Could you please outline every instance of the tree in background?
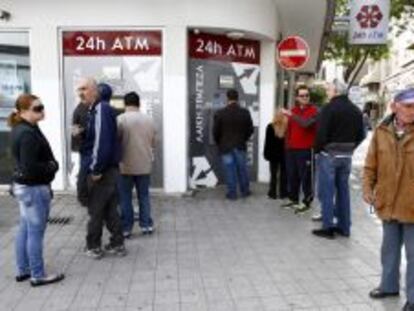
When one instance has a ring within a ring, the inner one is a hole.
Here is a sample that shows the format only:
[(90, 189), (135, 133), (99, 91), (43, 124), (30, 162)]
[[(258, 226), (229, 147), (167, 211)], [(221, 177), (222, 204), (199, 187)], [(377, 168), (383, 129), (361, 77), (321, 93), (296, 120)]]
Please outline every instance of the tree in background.
[(315, 104), (316, 105), (321, 108), (321, 107), (327, 103), (327, 96), (324, 87), (320, 86), (315, 86), (310, 89), (310, 102)]
[[(356, 45), (350, 45), (348, 42), (348, 33), (338, 32), (331, 32), (324, 54), (324, 60), (334, 60), (344, 67), (344, 81), (351, 86), (368, 59), (378, 61), (389, 56), (389, 45), (360, 46)], [(414, 18), (414, 0), (391, 0), (390, 15), (391, 27), (390, 31), (395, 31), (397, 36), (413, 27), (412, 19)], [(350, 15), (349, 0), (335, 0), (336, 6), (335, 17), (342, 17)]]

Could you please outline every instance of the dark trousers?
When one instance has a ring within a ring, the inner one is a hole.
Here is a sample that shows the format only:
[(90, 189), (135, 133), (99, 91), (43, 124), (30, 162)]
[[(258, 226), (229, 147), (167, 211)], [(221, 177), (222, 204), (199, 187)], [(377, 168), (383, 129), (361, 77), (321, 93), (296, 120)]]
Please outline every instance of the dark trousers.
[(313, 190), (313, 166), (312, 151), (310, 150), (304, 149), (302, 150), (288, 150), (286, 153), (286, 163), (288, 179), (288, 183), (289, 199), (294, 202), (299, 202), (300, 194), (300, 189), (302, 186), (303, 196), (304, 194), (303, 201), (306, 204), (310, 204), (313, 200), (314, 195)]
[(87, 207), (88, 205), (88, 184), (87, 179), (88, 175), (86, 171), (82, 169), (82, 166), (79, 170), (76, 183), (77, 197), (78, 201), (82, 206)]
[(284, 198), (288, 197), (287, 180), (285, 160), (284, 158), (280, 158), (269, 162), (270, 170), (270, 180), (269, 187), (268, 196), (273, 197), (277, 197), (278, 194), (280, 198)]
[(118, 246), (123, 244), (123, 240), (122, 227), (119, 213), (118, 212), (117, 178), (118, 174), (117, 169), (110, 169), (105, 172), (100, 180), (95, 182), (92, 181), (90, 175), (88, 177), (88, 190), (89, 194), (88, 203), (88, 207), (89, 219), (87, 227), (87, 237), (86, 237), (88, 249), (98, 248), (101, 247), (101, 241), (104, 222), (111, 235), (110, 240), (111, 246)]

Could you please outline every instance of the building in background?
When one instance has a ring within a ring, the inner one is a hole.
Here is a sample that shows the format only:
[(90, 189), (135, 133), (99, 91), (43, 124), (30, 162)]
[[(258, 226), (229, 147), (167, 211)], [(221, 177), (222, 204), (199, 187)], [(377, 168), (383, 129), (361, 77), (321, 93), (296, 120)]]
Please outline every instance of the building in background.
[(1, 167), (0, 183), (8, 183), (11, 166), (7, 149), (9, 131), (5, 125), (5, 117), (10, 113), (15, 98), (20, 92), (30, 91), (41, 97), (46, 109), (46, 120), (41, 124), (61, 165), (61, 169), (53, 185), (54, 189), (69, 189), (73, 187), (76, 159), (70, 150), (69, 124), (76, 97), (73, 89), (77, 79), (85, 75), (107, 82), (114, 88), (113, 106), (122, 110), (122, 94), (134, 90), (142, 96), (144, 110), (154, 118), (158, 127), (158, 148), (154, 169), (154, 186), (168, 193), (183, 192), (192, 187), (215, 186), (221, 179), (220, 168), (215, 161), (215, 148), (211, 144), (211, 120), (215, 110), (223, 106), (225, 90), (234, 86), (241, 94), (241, 103), (251, 111), (255, 124), (255, 133), (249, 145), (249, 162), (253, 180), (267, 181), (267, 167), (261, 156), (266, 126), (271, 119), (276, 101), (283, 96), (283, 85), (288, 75), (277, 67), (276, 56), (276, 42), (289, 35), (300, 35), (308, 42), (311, 52), (310, 61), (300, 72), (308, 74), (317, 70), (334, 10), (334, 2), (327, 0), (232, 0), (226, 1), (146, 0), (104, 1), (99, 2), (74, 0), (67, 2), (43, 0), (34, 1), (18, 0), (3, 0), (0, 5), (0, 10), (10, 12), (10, 18), (0, 19), (0, 154)]
[(7, 118), (13, 108), (16, 97), (23, 92), (30, 92), (31, 88), (30, 63), (29, 37), (28, 32), (20, 31), (14, 32), (0, 32), (0, 164), (0, 184), (4, 184), (9, 182), (13, 167), (12, 158), (10, 147), (10, 130), (7, 125)]
[(409, 24), (407, 29), (400, 34), (396, 28), (390, 34), (390, 52), (389, 57), (378, 62), (368, 61), (368, 73), (360, 80), (360, 85), (364, 90), (363, 100), (371, 110), (371, 119), (375, 122), (382, 118), (385, 114), (389, 112), (389, 103), (397, 91), (408, 86), (414, 86), (414, 30), (413, 26)]

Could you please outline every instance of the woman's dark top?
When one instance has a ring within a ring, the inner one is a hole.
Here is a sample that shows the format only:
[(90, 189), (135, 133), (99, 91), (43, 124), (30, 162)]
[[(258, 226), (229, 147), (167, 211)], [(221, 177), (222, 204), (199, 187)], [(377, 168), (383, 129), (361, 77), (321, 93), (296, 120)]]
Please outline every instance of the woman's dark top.
[(59, 167), (58, 163), (55, 159), (48, 141), (47, 140), (37, 125), (33, 125), (25, 121), (23, 121), (13, 128), (11, 136), (12, 136), (12, 153), (16, 163), (13, 175), (13, 181), (20, 184), (29, 185), (48, 185), (54, 178)]
[(267, 126), (266, 133), (265, 143), (264, 150), (264, 158), (268, 161), (279, 161), (284, 158), (285, 150), (285, 139), (283, 138), (279, 138), (275, 133), (274, 128), (272, 123), (271, 123)]

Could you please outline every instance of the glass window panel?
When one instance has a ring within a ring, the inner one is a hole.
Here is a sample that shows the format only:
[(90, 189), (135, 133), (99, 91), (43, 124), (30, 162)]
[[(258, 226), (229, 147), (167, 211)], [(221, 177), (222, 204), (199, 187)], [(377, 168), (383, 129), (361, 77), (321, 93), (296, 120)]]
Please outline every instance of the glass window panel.
[(7, 117), (12, 112), (16, 98), (23, 92), (30, 92), (31, 87), (30, 76), (29, 41), (29, 36), (27, 32), (0, 32), (0, 184), (10, 183), (13, 166), (13, 162), (10, 147), (10, 129), (7, 125)]

